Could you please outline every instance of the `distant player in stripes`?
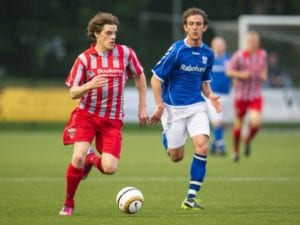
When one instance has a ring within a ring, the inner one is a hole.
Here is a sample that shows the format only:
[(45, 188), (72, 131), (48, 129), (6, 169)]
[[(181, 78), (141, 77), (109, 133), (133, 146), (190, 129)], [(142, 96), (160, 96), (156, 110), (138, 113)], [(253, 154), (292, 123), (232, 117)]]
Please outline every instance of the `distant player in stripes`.
[(234, 150), (233, 161), (239, 161), (239, 147), (241, 134), (244, 118), (247, 112), (249, 112), (249, 127), (248, 134), (244, 141), (244, 153), (247, 158), (250, 154), (250, 145), (251, 141), (257, 133), (261, 124), (261, 117), (263, 100), (262, 97), (262, 84), (267, 78), (267, 56), (266, 51), (260, 48), (260, 37), (258, 33), (251, 30), (247, 35), (246, 48), (235, 52), (230, 61), (228, 66), (227, 73), (229, 76), (233, 78), (233, 83), (234, 103), (235, 115), (232, 133), (233, 131)]
[[(74, 144), (74, 152), (66, 173), (66, 198), (62, 209), (59, 215), (72, 216), (74, 209), (74, 198), (79, 182), (86, 177), (94, 165), (101, 173), (109, 175), (115, 173), (120, 159), (122, 135), (122, 130), (124, 112), (123, 108), (124, 102), (124, 89), (128, 77), (133, 77), (135, 81), (139, 96), (138, 109), (139, 124), (148, 124), (148, 117), (146, 107), (146, 81), (143, 69), (134, 51), (130, 48), (124, 45), (115, 44), (119, 24), (118, 20), (113, 14), (100, 12), (89, 21), (87, 29), (87, 35), (96, 41), (89, 48), (78, 56), (72, 68), (66, 81), (66, 85), (70, 88), (70, 95), (72, 99), (79, 99), (79, 104), (72, 113), (69, 121), (64, 130), (63, 137), (64, 144)], [(94, 139), (96, 148), (100, 154), (97, 155), (89, 148)]]
[(226, 52), (226, 43), (224, 38), (218, 36), (213, 39), (211, 43), (211, 46), (214, 52), (215, 56), (214, 62), (211, 75), (212, 75), (211, 87), (214, 93), (221, 97), (220, 100), (222, 104), (223, 108), (223, 112), (217, 113), (216, 111), (210, 102), (210, 101), (207, 102), (209, 115), (213, 128), (213, 138), (210, 150), (210, 154), (214, 154), (218, 153), (225, 156), (225, 152), (224, 131), (224, 114), (229, 111), (227, 110), (230, 106), (230, 101), (229, 97), (231, 84), (230, 78), (226, 74), (226, 69), (230, 56)]
[(211, 102), (217, 112), (221, 112), (221, 107), (218, 96), (214, 95), (210, 87), (211, 71), (214, 59), (214, 54), (212, 50), (202, 42), (202, 36), (208, 27), (208, 21), (206, 13), (202, 10), (198, 8), (189, 8), (183, 14), (183, 27), (186, 33), (186, 39), (177, 41), (173, 44), (153, 69), (153, 75), (151, 82), (153, 92), (157, 106), (157, 110), (150, 119), (150, 124), (155, 124), (161, 120), (163, 128), (163, 143), (168, 154), (171, 160), (175, 162), (181, 161), (184, 157), (186, 137), (188, 133), (192, 140), (194, 148), (194, 153), (190, 171), (190, 180), (187, 195), (181, 206), (184, 209), (188, 209), (197, 210), (202, 208), (196, 198), (197, 193), (201, 188), (206, 172), (206, 167), (208, 148), (208, 141), (210, 132), (205, 100), (201, 95), (201, 91)]

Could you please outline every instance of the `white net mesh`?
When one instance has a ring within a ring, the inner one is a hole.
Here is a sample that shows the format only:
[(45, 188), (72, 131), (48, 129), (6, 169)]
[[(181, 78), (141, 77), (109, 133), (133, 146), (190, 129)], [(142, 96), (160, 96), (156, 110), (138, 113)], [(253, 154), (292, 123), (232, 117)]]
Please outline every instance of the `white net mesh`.
[[(274, 87), (279, 86), (300, 86), (300, 81), (299, 77), (300, 73), (300, 17), (292, 16), (246, 16), (240, 18), (239, 25), (239, 41), (240, 45), (243, 45), (244, 38), (248, 30), (256, 30), (260, 35), (263, 48), (267, 50), (269, 57), (270, 72), (269, 84)], [(278, 65), (273, 66), (274, 63)]]

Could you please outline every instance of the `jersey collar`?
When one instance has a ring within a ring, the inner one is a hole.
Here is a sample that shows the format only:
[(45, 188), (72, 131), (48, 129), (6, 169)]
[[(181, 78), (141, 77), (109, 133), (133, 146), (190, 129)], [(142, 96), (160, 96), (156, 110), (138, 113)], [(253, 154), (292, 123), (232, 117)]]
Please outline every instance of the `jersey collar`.
[(89, 51), (91, 54), (95, 55), (104, 56), (108, 56), (109, 54), (112, 50), (108, 51), (104, 53), (100, 52), (97, 52), (96, 48), (95, 50), (95, 45), (97, 44), (94, 43), (92, 44), (91, 45)]
[[(195, 48), (187, 44), (187, 38), (186, 38), (183, 40), (185, 45), (190, 48)], [(198, 46), (196, 47), (202, 48), (204, 44), (203, 41), (200, 46)]]
[(95, 55), (99, 54), (98, 53), (95, 48), (95, 44), (91, 44), (89, 51), (91, 54)]
[(252, 54), (247, 50), (245, 49), (243, 52), (243, 56), (246, 57), (250, 57), (254, 55), (260, 55), (262, 51), (262, 49), (258, 48), (260, 49), (258, 49)]

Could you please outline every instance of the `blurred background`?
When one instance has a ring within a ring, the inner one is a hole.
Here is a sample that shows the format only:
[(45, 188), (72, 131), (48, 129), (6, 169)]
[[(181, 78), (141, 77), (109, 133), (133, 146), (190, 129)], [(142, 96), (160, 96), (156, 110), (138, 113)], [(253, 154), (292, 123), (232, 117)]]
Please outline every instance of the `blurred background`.
[[(156, 0), (45, 0), (11, 0), (2, 2), (0, 8), (0, 91), (0, 121), (66, 121), (71, 109), (77, 103), (69, 99), (67, 91), (64, 87), (64, 82), (77, 55), (90, 46), (90, 41), (86, 35), (86, 26), (91, 17), (99, 11), (107, 11), (116, 15), (119, 19), (121, 24), (119, 28), (118, 41), (135, 49), (144, 67), (148, 80), (151, 76), (151, 69), (174, 41), (183, 37), (181, 22), (181, 15), (183, 10), (189, 7), (194, 6), (204, 9), (209, 16), (209, 29), (203, 38), (208, 45), (215, 35), (221, 35), (226, 39), (228, 46), (228, 52), (231, 53), (237, 49), (242, 35), (241, 19), (243, 15), (260, 16), (265, 17), (248, 17), (248, 29), (256, 30), (261, 34), (262, 46), (268, 51), (271, 70), (276, 72), (265, 84), (266, 89), (275, 90), (266, 92), (270, 106), (266, 106), (266, 112), (271, 111), (264, 116), (271, 121), (290, 122), (300, 121), (300, 95), (299, 91), (300, 83), (300, 16), (300, 0), (217, 0), (213, 1), (171, 0), (160, 1)], [(127, 121), (135, 120), (135, 111), (136, 105), (127, 105)], [(279, 24), (272, 24), (273, 18), (265, 16), (278, 16), (277, 21), (287, 21)], [(278, 108), (282, 116), (274, 116), (274, 107)], [(127, 95), (134, 102), (135, 94), (129, 91)], [(150, 110), (152, 106), (152, 97), (149, 92)], [(230, 116), (226, 119), (230, 122)]]

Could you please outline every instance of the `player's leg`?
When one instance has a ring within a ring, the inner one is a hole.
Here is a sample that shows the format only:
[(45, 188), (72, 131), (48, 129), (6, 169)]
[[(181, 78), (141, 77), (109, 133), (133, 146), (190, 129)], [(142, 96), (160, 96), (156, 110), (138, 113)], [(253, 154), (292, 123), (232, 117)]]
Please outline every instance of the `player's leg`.
[(162, 136), (163, 138), (163, 144), (166, 151), (169, 157), (173, 162), (177, 162), (181, 161), (184, 157), (184, 151), (185, 153), (184, 145), (186, 138), (186, 134), (184, 134), (181, 132), (185, 130), (184, 126), (181, 130), (177, 132), (172, 130), (166, 130), (164, 131)]
[(261, 126), (261, 120), (262, 102), (262, 98), (258, 98), (250, 102), (249, 111), (249, 128), (248, 133), (245, 139), (244, 153), (246, 157), (250, 156), (250, 152), (251, 150), (250, 145), (253, 138), (255, 137), (259, 130)]
[(121, 152), (122, 132), (122, 128), (123, 124), (122, 121), (106, 120), (102, 120), (100, 123), (99, 128), (96, 134), (96, 148), (101, 155), (97, 155), (93, 153), (89, 154), (86, 159), (86, 167), (95, 166), (101, 173), (109, 175), (114, 174), (118, 166), (120, 156)]
[(225, 126), (225, 116), (228, 115), (228, 110), (231, 105), (230, 106), (230, 102), (231, 102), (228, 94), (223, 94), (220, 99), (223, 107), (223, 109), (221, 113), (217, 113), (217, 115), (215, 121), (214, 123), (213, 121), (213, 130), (214, 136), (216, 140), (216, 145), (218, 149), (220, 154), (224, 156), (226, 153), (226, 146), (224, 138)]
[(104, 153), (106, 152), (102, 153), (102, 165), (103, 173), (107, 175), (111, 175), (115, 173), (118, 167), (119, 162), (119, 158), (109, 153)]
[(256, 110), (249, 110), (249, 131), (247, 136), (245, 140), (245, 144), (250, 144), (251, 140), (253, 139), (259, 130), (261, 126), (261, 112), (260, 112)]
[(221, 134), (220, 133), (220, 129), (217, 128), (219, 128), (218, 119), (219, 115), (218, 114), (215, 110), (210, 101), (208, 99), (206, 100), (208, 112), (209, 118), (211, 122), (213, 130), (213, 134), (212, 141), (210, 147), (210, 152), (212, 155), (216, 154), (217, 150), (217, 141)]
[(177, 162), (181, 161), (184, 157), (184, 146), (180, 146), (182, 147), (174, 148), (168, 148), (167, 152), (170, 158), (173, 162)]
[(190, 208), (195, 209), (201, 209), (203, 208), (199, 203), (196, 198), (197, 194), (200, 190), (204, 180), (206, 173), (206, 167), (208, 148), (208, 136), (204, 135), (198, 135), (192, 138), (192, 139), (194, 147), (194, 154), (190, 170), (190, 180), (189, 184), (188, 191), (186, 198), (182, 205), (182, 208), (186, 209)]
[(215, 109), (212, 105), (208, 99), (207, 103), (208, 113), (211, 123), (212, 127), (212, 137), (213, 139), (210, 146), (210, 152), (211, 154), (220, 153), (221, 155), (225, 155), (225, 150), (224, 131), (224, 111), (229, 107), (229, 96), (226, 94), (217, 94), (222, 97), (220, 99), (223, 108), (222, 112), (218, 113), (217, 113)]
[(181, 161), (184, 157), (184, 146), (186, 139), (186, 133), (185, 118), (181, 118), (183, 117), (184, 110), (178, 109), (172, 109), (166, 108), (162, 117), (161, 120), (164, 131), (162, 136), (163, 142), (164, 147), (168, 155), (173, 162), (177, 162)]
[(241, 134), (243, 123), (243, 118), (236, 116), (234, 118), (232, 131), (233, 139), (233, 161), (239, 161), (239, 148), (240, 144)]
[(107, 175), (111, 175), (114, 174), (118, 166), (119, 160), (118, 158), (114, 156), (109, 153), (101, 153), (100, 155), (96, 155), (93, 151), (94, 150), (90, 148), (87, 156), (86, 159), (85, 167), (87, 172), (84, 172), (84, 179), (86, 179), (90, 171), (92, 166), (96, 167), (100, 172)]
[(246, 112), (248, 103), (244, 101), (238, 101), (236, 100), (234, 105), (235, 111), (234, 119), (233, 124), (232, 132), (233, 140), (233, 161), (235, 162), (239, 161), (239, 148), (241, 136), (242, 126), (243, 126), (243, 122)]
[(200, 209), (202, 208), (199, 204), (196, 199), (197, 194), (200, 190), (205, 177), (206, 171), (206, 166), (208, 150), (208, 139), (210, 131), (209, 130), (209, 124), (207, 116), (205, 112), (197, 112), (190, 118), (188, 120), (187, 124), (189, 133), (192, 138), (193, 145), (194, 149), (194, 154), (190, 170), (190, 180), (189, 184), (188, 191), (186, 198), (182, 205), (182, 208), (187, 209), (189, 208), (194, 209)]
[(96, 156), (94, 150), (94, 149), (91, 145), (88, 150), (87, 155), (85, 159), (84, 169), (83, 171), (82, 180), (88, 179), (87, 178), (88, 176), (91, 171), (93, 166), (94, 156)]
[(61, 210), (60, 215), (72, 215), (74, 207), (74, 197), (78, 186), (82, 177), (83, 173), (83, 169), (86, 155), (92, 141), (95, 135), (95, 131), (92, 125), (87, 118), (89, 114), (77, 108), (73, 112), (67, 125), (64, 130), (63, 136), (63, 140), (65, 145), (70, 144), (74, 144), (74, 149), (71, 161), (67, 169), (66, 176), (66, 197), (63, 209)]
[(84, 164), (86, 155), (89, 148), (90, 144), (89, 142), (75, 142), (74, 145), (74, 150), (71, 162), (68, 167), (67, 169), (66, 176), (66, 196), (63, 208), (60, 212), (60, 215), (64, 215), (69, 216), (73, 214), (73, 211), (75, 206), (74, 201), (74, 197), (79, 184), (82, 178)]
[(83, 179), (87, 179), (88, 176), (92, 169), (92, 167), (96, 167), (100, 172), (104, 174), (104, 172), (102, 166), (102, 155), (103, 141), (103, 137), (102, 132), (97, 131), (96, 134), (95, 141), (96, 145), (95, 147), (99, 154), (97, 155), (92, 147), (89, 148), (88, 153), (86, 157), (84, 168), (83, 177)]
[(261, 113), (255, 110), (250, 110), (249, 113), (249, 128), (247, 136), (245, 139), (245, 142), (244, 153), (246, 157), (250, 156), (251, 149), (250, 145), (253, 138), (255, 137), (259, 130), (261, 125)]
[(217, 151), (222, 155), (226, 154), (225, 153), (225, 149), (224, 134), (224, 128), (223, 113), (216, 113), (215, 111), (215, 114), (212, 120), (213, 134), (214, 139), (213, 142), (212, 142), (215, 147), (216, 151)]

